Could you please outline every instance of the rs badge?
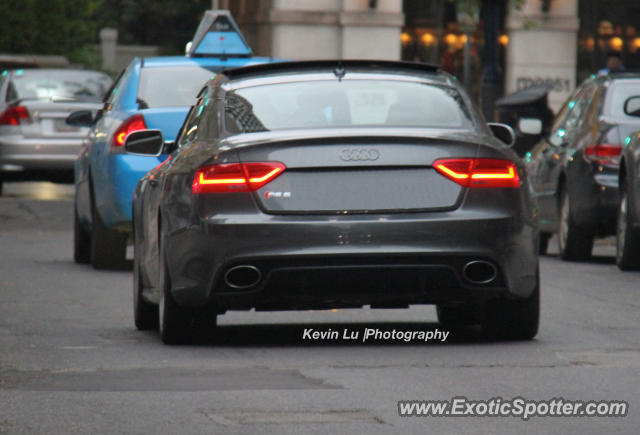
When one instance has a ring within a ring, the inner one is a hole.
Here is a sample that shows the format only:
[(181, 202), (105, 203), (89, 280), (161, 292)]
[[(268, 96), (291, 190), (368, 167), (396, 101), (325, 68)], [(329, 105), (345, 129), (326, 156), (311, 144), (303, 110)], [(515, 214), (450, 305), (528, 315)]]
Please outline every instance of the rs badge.
[(266, 199), (275, 198), (291, 198), (291, 192), (281, 192), (267, 191), (264, 196)]

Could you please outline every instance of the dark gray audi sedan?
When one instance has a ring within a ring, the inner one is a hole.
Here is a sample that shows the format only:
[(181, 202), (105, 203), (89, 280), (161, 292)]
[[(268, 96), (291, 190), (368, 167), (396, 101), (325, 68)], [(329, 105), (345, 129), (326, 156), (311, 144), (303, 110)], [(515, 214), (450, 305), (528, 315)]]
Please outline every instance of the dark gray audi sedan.
[(141, 329), (158, 328), (165, 344), (213, 336), (217, 316), (229, 310), (295, 310), (363, 307), (398, 308), (418, 304), (437, 304), (440, 321), (447, 326), (480, 324), (491, 337), (529, 339), (537, 334), (539, 314), (538, 233), (524, 166), (507, 144), (513, 141), (513, 132), (503, 125), (487, 125), (454, 78), (429, 65), (379, 61), (313, 61), (260, 65), (226, 71), (207, 83), (188, 115), (175, 143), (165, 144), (159, 131), (145, 130), (130, 134), (124, 147), (130, 153), (159, 155), (166, 151), (171, 157), (140, 180), (134, 195), (134, 309), (136, 326)]

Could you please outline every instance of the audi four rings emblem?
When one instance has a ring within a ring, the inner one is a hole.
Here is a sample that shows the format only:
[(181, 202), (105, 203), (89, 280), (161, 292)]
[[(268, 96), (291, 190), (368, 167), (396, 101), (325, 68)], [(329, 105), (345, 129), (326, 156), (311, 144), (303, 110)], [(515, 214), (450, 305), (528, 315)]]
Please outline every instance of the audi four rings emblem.
[(362, 148), (360, 149), (345, 149), (340, 152), (340, 158), (344, 161), (373, 161), (377, 160), (380, 156), (379, 150), (373, 149), (368, 149)]

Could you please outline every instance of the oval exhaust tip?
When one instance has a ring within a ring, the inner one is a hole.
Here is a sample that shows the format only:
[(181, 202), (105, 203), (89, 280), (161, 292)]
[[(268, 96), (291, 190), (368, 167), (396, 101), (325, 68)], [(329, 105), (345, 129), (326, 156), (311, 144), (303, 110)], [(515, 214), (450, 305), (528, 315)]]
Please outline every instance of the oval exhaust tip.
[(250, 265), (238, 265), (227, 270), (224, 276), (225, 283), (230, 287), (236, 289), (248, 289), (258, 284), (263, 276), (257, 267)]
[(474, 284), (487, 284), (493, 281), (497, 276), (497, 269), (492, 263), (482, 260), (474, 260), (465, 264), (463, 268), (463, 276), (465, 280)]

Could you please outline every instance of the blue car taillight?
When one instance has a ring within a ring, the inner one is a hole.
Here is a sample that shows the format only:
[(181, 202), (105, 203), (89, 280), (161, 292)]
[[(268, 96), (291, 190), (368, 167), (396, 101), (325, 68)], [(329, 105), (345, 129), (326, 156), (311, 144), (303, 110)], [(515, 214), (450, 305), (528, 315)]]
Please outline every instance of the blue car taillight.
[(124, 144), (128, 135), (135, 131), (143, 130), (147, 129), (146, 123), (145, 123), (143, 115), (139, 114), (136, 114), (125, 120), (118, 128), (113, 134), (111, 142), (111, 146), (115, 148), (121, 148)]

